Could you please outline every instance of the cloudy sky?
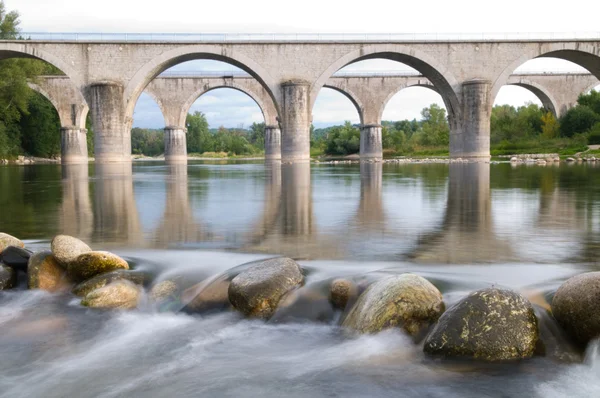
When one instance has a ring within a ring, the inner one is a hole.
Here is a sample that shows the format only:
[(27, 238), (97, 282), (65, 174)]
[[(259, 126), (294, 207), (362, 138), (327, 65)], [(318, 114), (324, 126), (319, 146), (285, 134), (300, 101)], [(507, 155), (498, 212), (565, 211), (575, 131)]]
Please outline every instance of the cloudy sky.
[[(200, 1), (178, 0), (163, 1), (115, 0), (92, 1), (70, 0), (4, 0), (8, 10), (19, 10), (21, 17), (21, 29), (26, 32), (99, 32), (156, 33), (160, 32), (277, 33), (408, 33), (559, 32), (576, 34), (600, 31), (598, 5), (593, 0), (572, 0), (567, 3), (554, 0), (507, 0), (489, 3), (471, 0), (455, 1), (430, 0), (426, 3), (377, 0), (362, 2), (310, 0), (293, 1), (257, 0)], [(204, 111), (211, 126), (240, 127), (264, 120), (257, 105), (246, 95), (231, 89), (218, 89), (205, 94), (196, 101), (191, 110)], [(400, 92), (389, 102), (384, 113), (384, 120), (419, 119), (421, 109), (433, 103), (444, 106), (439, 94), (424, 88), (409, 88)], [(313, 112), (314, 125), (318, 127), (341, 123), (345, 120), (358, 122), (358, 112), (344, 95), (324, 88), (317, 99)], [(164, 121), (157, 106), (150, 97), (144, 94), (139, 99), (134, 116), (134, 125), (141, 127), (164, 127)], [(577, 65), (558, 60), (535, 60), (521, 66), (518, 71), (579, 71)], [(540, 103), (536, 97), (525, 89), (517, 87), (504, 87), (498, 95), (496, 103), (507, 103), (517, 106), (529, 101)], [(373, 60), (352, 65), (346, 70), (377, 71), (405, 71), (411, 69), (404, 65), (384, 60)], [(216, 62), (193, 61), (173, 67), (181, 71), (232, 70), (232, 66)]]

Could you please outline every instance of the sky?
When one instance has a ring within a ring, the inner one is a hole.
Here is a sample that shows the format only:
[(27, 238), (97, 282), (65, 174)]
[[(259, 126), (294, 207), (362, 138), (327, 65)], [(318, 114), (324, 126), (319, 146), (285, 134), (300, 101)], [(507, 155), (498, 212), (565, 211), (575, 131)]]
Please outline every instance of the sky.
[[(572, 0), (566, 3), (555, 0), (505, 0), (498, 2), (430, 0), (426, 3), (376, 0), (361, 2), (359, 6), (347, 1), (301, 0), (297, 1), (265, 0), (192, 1), (184, 0), (157, 1), (121, 0), (86, 1), (78, 0), (5, 0), (6, 8), (20, 12), (22, 32), (185, 33), (472, 33), (547, 33), (556, 32), (577, 34), (600, 31), (599, 7), (593, 0)], [(259, 108), (250, 97), (233, 89), (218, 89), (203, 95), (193, 105), (191, 111), (199, 110), (205, 114), (211, 127), (245, 127), (264, 120)], [(416, 87), (402, 90), (386, 105), (383, 120), (419, 119), (421, 110), (433, 103), (443, 106), (442, 98), (430, 89)], [(358, 123), (358, 113), (350, 101), (341, 94), (329, 89), (324, 89), (319, 93), (313, 112), (313, 122), (316, 127), (340, 124), (347, 120)], [(157, 105), (148, 95), (142, 94), (136, 106), (134, 114), (134, 127), (164, 128), (164, 121)], [(503, 87), (494, 103), (519, 106), (528, 102), (541, 103), (532, 93), (521, 87)], [(539, 71), (554, 72), (581, 71), (577, 65), (563, 60), (531, 60), (516, 71)], [(373, 60), (354, 64), (344, 70), (379, 71), (405, 71), (411, 69), (402, 64), (384, 60)], [(229, 65), (212, 61), (192, 61), (173, 67), (177, 70), (193, 71), (235, 69)]]

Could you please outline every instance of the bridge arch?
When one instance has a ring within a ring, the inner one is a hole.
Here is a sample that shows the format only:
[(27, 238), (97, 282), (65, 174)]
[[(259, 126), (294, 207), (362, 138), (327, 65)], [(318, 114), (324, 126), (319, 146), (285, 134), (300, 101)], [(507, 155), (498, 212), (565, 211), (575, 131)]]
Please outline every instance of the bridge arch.
[(383, 120), (383, 114), (388, 104), (394, 96), (403, 90), (408, 88), (415, 87), (423, 87), (431, 90), (441, 95), (439, 91), (431, 82), (426, 79), (419, 79), (414, 81), (410, 81), (391, 92), (386, 98), (381, 105), (378, 118), (379, 121)]
[[(348, 98), (352, 103), (355, 107), (358, 113), (361, 125), (364, 124), (364, 117), (365, 109), (364, 105), (360, 99), (358, 95), (353, 92), (349, 88), (334, 84), (330, 82), (322, 87), (331, 89), (336, 91), (342, 94)], [(313, 105), (314, 108), (314, 102)]]
[(364, 47), (355, 50), (342, 56), (326, 69), (318, 78), (311, 87), (311, 108), (321, 87), (325, 85), (326, 81), (338, 70), (346, 66), (360, 61), (372, 59), (387, 59), (399, 62), (407, 65), (415, 69), (430, 80), (435, 87), (437, 88), (445, 103), (451, 123), (458, 122), (460, 113), (460, 102), (455, 89), (461, 87), (456, 79), (446, 68), (446, 66), (429, 55), (412, 47), (408, 47), (400, 44), (378, 44), (370, 46)]
[[(89, 107), (82, 94), (72, 83), (68, 78), (60, 78), (60, 84), (54, 88), (48, 80), (45, 81), (47, 87), (42, 87), (44, 83), (28, 82), (29, 88), (42, 95), (53, 105), (59, 116), (61, 127), (75, 127), (81, 129), (85, 129), (87, 116), (89, 111)], [(67, 92), (63, 91), (65, 84), (71, 87)]]
[(491, 100), (493, 102), (502, 86), (506, 85), (511, 74), (520, 66), (526, 62), (536, 58), (556, 58), (566, 60), (574, 63), (584, 68), (600, 80), (600, 48), (597, 47), (590, 43), (558, 42), (556, 43), (545, 43), (538, 46), (524, 46), (520, 56), (514, 60), (507, 66), (503, 70), (493, 82), (491, 94)]
[(217, 45), (210, 46), (204, 45), (199, 45), (195, 46), (182, 46), (163, 53), (148, 62), (137, 71), (125, 88), (124, 95), (124, 100), (126, 103), (126, 118), (131, 118), (138, 98), (150, 82), (161, 73), (167, 69), (180, 63), (193, 60), (204, 59), (220, 61), (236, 66), (250, 74), (253, 77), (263, 86), (271, 98), (277, 110), (278, 106), (276, 93), (279, 93), (278, 86), (267, 70), (246, 55), (234, 52), (225, 47)]
[(552, 112), (555, 117), (558, 118), (563, 110), (561, 109), (559, 104), (556, 100), (551, 92), (541, 85), (530, 80), (521, 78), (514, 78), (510, 77), (506, 85), (511, 85), (521, 87), (526, 89), (533, 93), (542, 103), (543, 107)]
[(183, 105), (179, 118), (180, 126), (185, 126), (185, 122), (188, 112), (195, 101), (203, 95), (211, 91), (222, 88), (228, 88), (237, 90), (247, 95), (258, 105), (263, 115), (265, 121), (265, 125), (277, 125), (277, 112), (274, 104), (268, 102), (268, 98), (265, 98), (264, 92), (262, 96), (258, 93), (245, 85), (237, 83), (232, 79), (224, 80), (224, 81), (217, 84), (207, 84), (190, 95)]
[(70, 65), (59, 58), (32, 45), (23, 40), (23, 43), (7, 42), (0, 42), (0, 60), (15, 58), (28, 58), (42, 60), (54, 66), (59, 69), (73, 81), (76, 86), (81, 86), (81, 77)]

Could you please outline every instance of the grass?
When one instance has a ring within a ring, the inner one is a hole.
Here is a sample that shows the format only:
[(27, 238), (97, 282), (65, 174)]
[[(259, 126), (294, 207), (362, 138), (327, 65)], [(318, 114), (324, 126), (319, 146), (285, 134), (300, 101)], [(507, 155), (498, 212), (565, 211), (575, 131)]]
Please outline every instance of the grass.
[(580, 140), (565, 138), (555, 138), (557, 139), (535, 140), (527, 140), (512, 142), (504, 141), (491, 145), (491, 156), (526, 154), (556, 153), (562, 156), (569, 156), (587, 150), (587, 144)]

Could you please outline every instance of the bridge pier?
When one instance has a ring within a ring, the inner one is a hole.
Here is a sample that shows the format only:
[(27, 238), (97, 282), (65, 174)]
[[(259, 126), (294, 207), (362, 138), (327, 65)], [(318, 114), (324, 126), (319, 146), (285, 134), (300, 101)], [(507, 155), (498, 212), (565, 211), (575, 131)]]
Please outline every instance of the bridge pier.
[(361, 126), (360, 137), (360, 160), (381, 160), (383, 156), (382, 153), (382, 126), (379, 124), (370, 124)]
[(102, 163), (123, 162), (131, 162), (131, 133), (125, 120), (125, 108), (123, 98), (124, 89), (120, 84), (109, 82), (98, 82), (90, 85), (89, 90), (92, 120), (94, 128), (94, 146), (96, 162)]
[(306, 82), (291, 81), (282, 84), (283, 95), (282, 114), (282, 122), (281, 157), (283, 161), (310, 161), (310, 127), (311, 121), (309, 105), (309, 95), (310, 85)]
[(61, 127), (61, 164), (77, 164), (88, 163), (87, 134), (87, 130), (74, 126), (69, 126), (65, 127)]
[(457, 123), (451, 123), (450, 142), (450, 157), (455, 158), (473, 158), (490, 159), (490, 128), (491, 110), (492, 106), (491, 101), (491, 90), (492, 86), (491, 82), (486, 80), (475, 79), (463, 83), (462, 88), (462, 115), (461, 120)]
[(187, 163), (186, 129), (182, 127), (172, 126), (167, 126), (164, 130), (164, 145), (165, 161), (168, 163)]
[(265, 160), (277, 160), (281, 159), (281, 131), (278, 126), (272, 125), (265, 125)]

